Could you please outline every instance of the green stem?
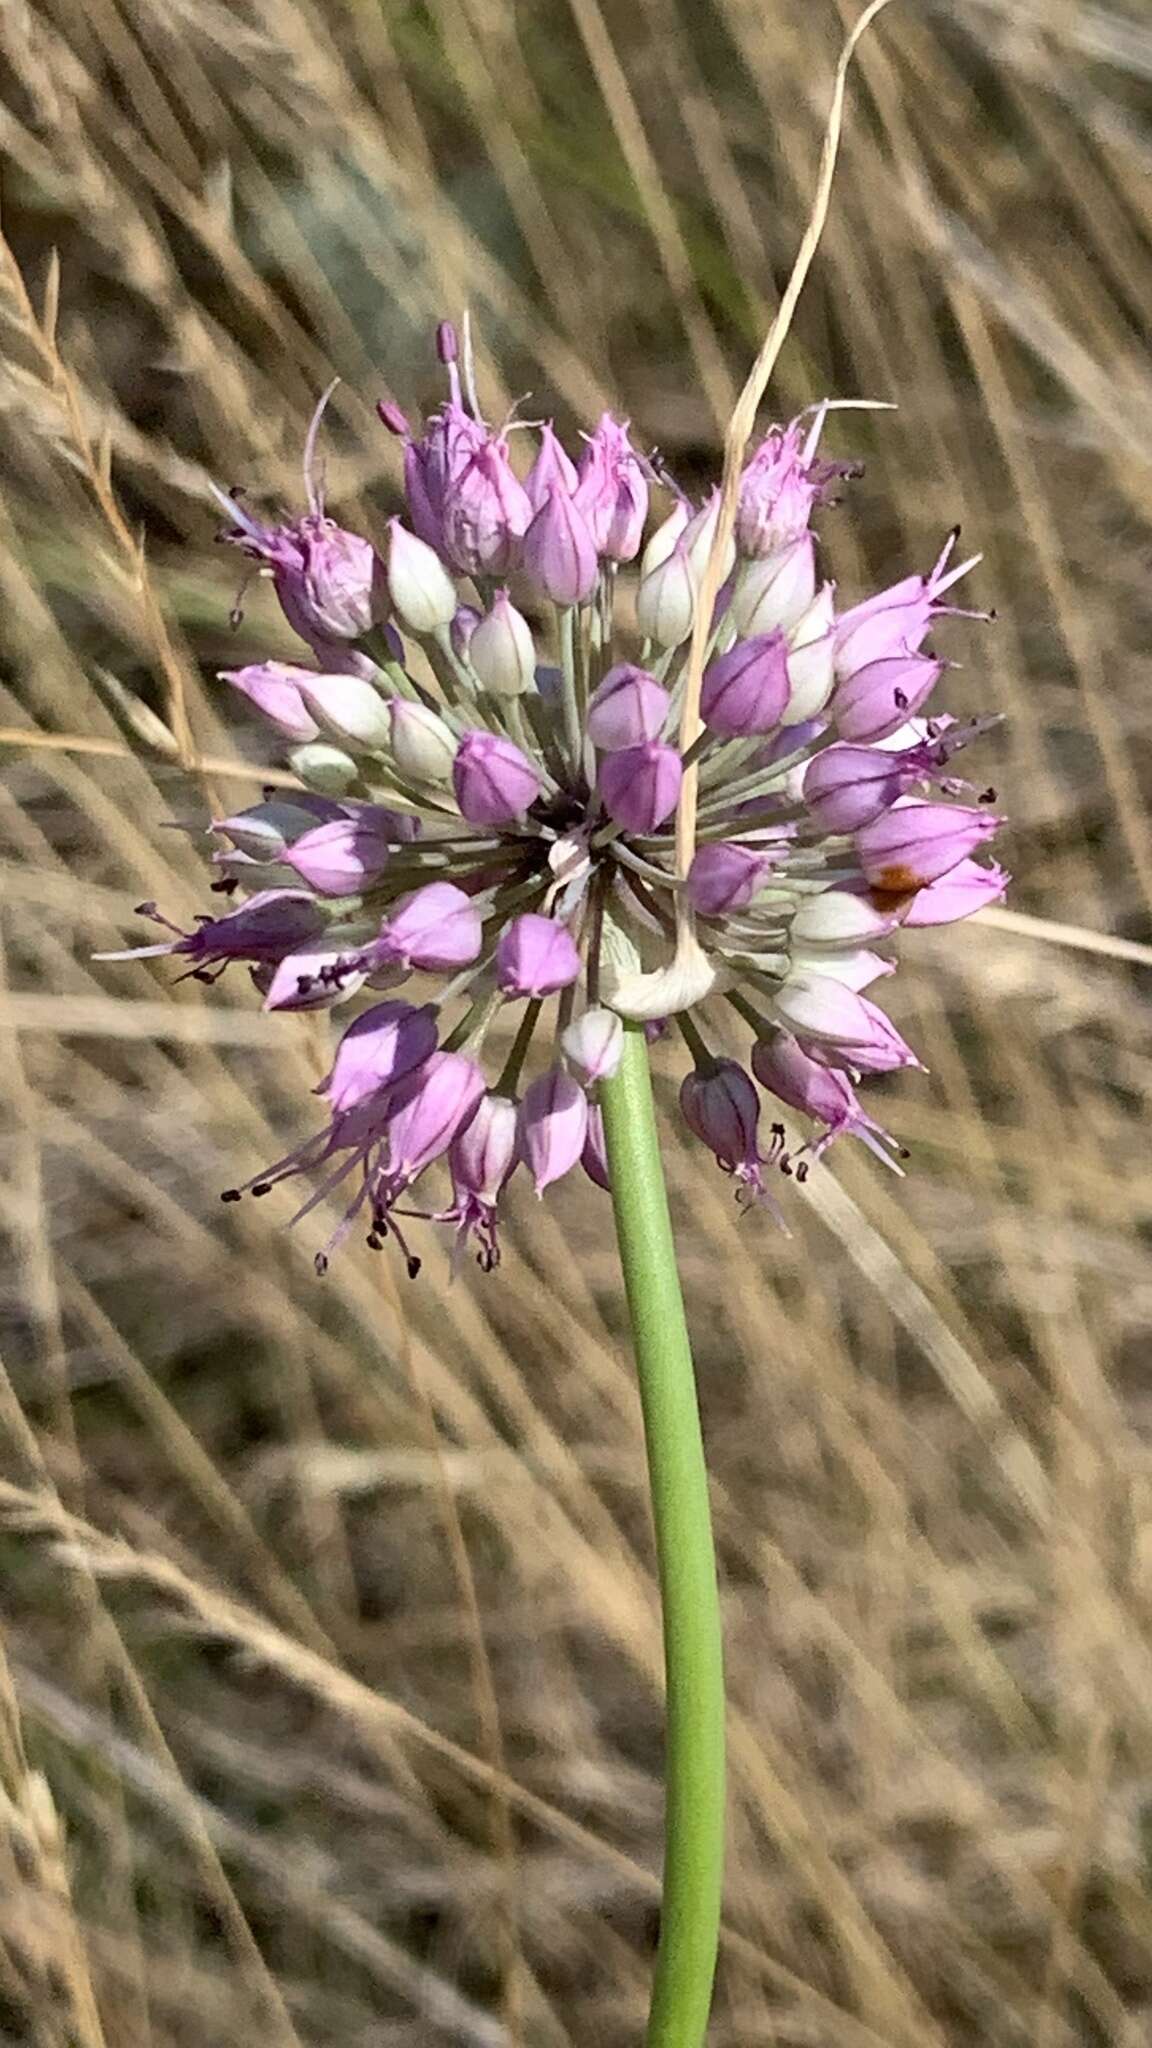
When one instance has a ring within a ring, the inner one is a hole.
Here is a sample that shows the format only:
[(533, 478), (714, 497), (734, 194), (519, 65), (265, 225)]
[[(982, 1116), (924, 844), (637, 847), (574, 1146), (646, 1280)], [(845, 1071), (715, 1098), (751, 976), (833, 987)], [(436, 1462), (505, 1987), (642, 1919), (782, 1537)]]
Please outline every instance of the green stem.
[(707, 1479), (692, 1362), (665, 1188), (644, 1034), (640, 1026), (628, 1025), (619, 1070), (600, 1085), (606, 1149), (641, 1392), (663, 1611), (667, 1701), (665, 1854), (661, 1925), (646, 2048), (700, 2048), (707, 2029), (718, 1940), (724, 1848), (724, 1697), (721, 1630)]

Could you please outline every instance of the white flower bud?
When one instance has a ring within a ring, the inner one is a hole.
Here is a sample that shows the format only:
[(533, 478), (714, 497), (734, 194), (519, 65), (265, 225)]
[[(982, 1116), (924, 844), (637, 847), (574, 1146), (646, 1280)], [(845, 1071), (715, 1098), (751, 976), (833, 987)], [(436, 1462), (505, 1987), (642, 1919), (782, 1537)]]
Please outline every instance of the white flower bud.
[(536, 654), (532, 633), (525, 618), (510, 602), (507, 591), (501, 590), (495, 596), (491, 609), (472, 630), (468, 648), (468, 657), (479, 680), (486, 689), (499, 696), (512, 697), (522, 694), (534, 687)]
[(832, 889), (804, 901), (792, 919), (791, 938), (797, 945), (807, 948), (815, 946), (852, 947), (887, 935), (899, 922), (898, 916), (875, 909), (866, 895)]
[(815, 570), (812, 537), (807, 533), (770, 556), (744, 565), (733, 592), (729, 614), (740, 638), (754, 637), (779, 629), (787, 632), (797, 624), (815, 597)]
[(691, 633), (695, 602), (695, 583), (683, 546), (677, 545), (669, 556), (640, 580), (636, 600), (637, 621), (642, 634), (663, 649), (673, 649), (682, 644)]
[(391, 754), (400, 774), (419, 780), (442, 783), (449, 783), (458, 746), (457, 739), (443, 719), (421, 703), (395, 697), (389, 704)]
[(562, 1048), (569, 1061), (591, 1082), (612, 1076), (618, 1067), (623, 1047), (623, 1024), (619, 1015), (605, 1008), (594, 1007), (587, 1010), (566, 1028), (561, 1037)]
[(407, 531), (397, 518), (389, 521), (388, 584), (394, 609), (405, 626), (415, 634), (433, 633), (451, 625), (459, 606), (459, 597), (454, 583), (435, 550), (425, 542)]
[(819, 716), (830, 699), (835, 685), (834, 656), (834, 636), (828, 632), (822, 637), (790, 650), (787, 657), (787, 668), (789, 681), (789, 701), (780, 721), (785, 728)]
[(681, 498), (676, 504), (671, 514), (652, 534), (641, 558), (640, 573), (642, 579), (647, 576), (668, 558), (689, 522), (691, 514), (689, 504)]
[[(701, 581), (710, 555), (719, 517), (721, 495), (717, 492), (690, 520), (683, 533), (683, 546), (697, 585)], [(720, 582), (724, 583), (734, 566), (736, 553), (734, 540), (730, 537), (722, 557)]]
[(289, 756), (290, 766), (307, 788), (317, 793), (339, 797), (346, 793), (358, 779), (359, 771), (357, 762), (340, 748), (321, 741), (312, 741), (294, 750)]
[(349, 674), (302, 675), (299, 687), (302, 696), (319, 724), (336, 739), (367, 748), (380, 748), (389, 744), (390, 728), (387, 702), (370, 682)]

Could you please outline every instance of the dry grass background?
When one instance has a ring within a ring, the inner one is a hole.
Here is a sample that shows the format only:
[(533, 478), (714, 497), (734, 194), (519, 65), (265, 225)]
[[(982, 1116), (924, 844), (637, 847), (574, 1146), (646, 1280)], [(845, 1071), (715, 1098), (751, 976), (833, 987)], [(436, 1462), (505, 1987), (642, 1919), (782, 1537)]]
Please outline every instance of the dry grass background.
[[(5, 266), (0, 550), (3, 1130), (0, 1469), (5, 1656), (0, 1675), (0, 2042), (45, 2048), (620, 2047), (637, 2041), (654, 1930), (659, 1827), (659, 1647), (635, 1402), (604, 1200), (587, 1188), (518, 1209), (504, 1273), (398, 1289), (386, 1264), (347, 1254), (318, 1286), (309, 1235), (215, 1198), (301, 1132), (322, 1049), (314, 1022), (261, 1019), (233, 978), (215, 992), (90, 957), (131, 931), (142, 895), (182, 916), (202, 901), (202, 847), (172, 825), (246, 796), (262, 742), (209, 681), (233, 641), (234, 566), (214, 554), (206, 475), (292, 496), (303, 420), (331, 373), (335, 502), (376, 520), (396, 490), (395, 447), (371, 419), (383, 378), (406, 403), (433, 396), (429, 322), (471, 304), (490, 398), (554, 392), (563, 421), (612, 402), (692, 481), (716, 461), (722, 418), (781, 288), (804, 216), (842, 15), (826, 0), (8, 0), (0, 15)], [(960, 699), (1008, 718), (984, 756), (1011, 816), (1012, 913), (908, 944), (896, 1010), (932, 1072), (876, 1088), (914, 1163), (899, 1187), (847, 1146), (793, 1203), (793, 1239), (734, 1216), (726, 1183), (676, 1141), (671, 1161), (715, 1486), (731, 1669), (732, 1856), (714, 2048), (1142, 2048), (1152, 2036), (1152, 1174), (1144, 1141), (1152, 880), (1149, 561), (1152, 465), (1152, 24), (1145, 9), (1061, 0), (903, 0), (862, 48), (831, 224), (774, 392), (778, 413), (830, 390), (899, 399), (898, 414), (840, 416), (836, 436), (869, 470), (824, 529), (845, 587), (927, 563), (955, 518), (988, 553), (977, 591), (1001, 616), (967, 651)], [(283, 647), (272, 603), (256, 594), (243, 647)]]

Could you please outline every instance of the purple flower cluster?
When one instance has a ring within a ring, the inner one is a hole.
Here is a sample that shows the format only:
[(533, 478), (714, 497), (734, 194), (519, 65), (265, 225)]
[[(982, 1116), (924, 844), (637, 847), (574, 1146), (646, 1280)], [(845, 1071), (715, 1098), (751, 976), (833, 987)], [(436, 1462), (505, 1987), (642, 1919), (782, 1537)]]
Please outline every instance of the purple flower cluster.
[[(546, 423), (530, 464), (512, 464), (513, 428), (485, 423), (450, 326), (437, 336), (449, 396), (418, 433), (391, 402), (380, 417), (403, 444), (408, 516), (389, 521), (382, 550), (333, 523), (312, 480), (313, 425), (305, 464), (309, 509), (296, 521), (270, 527), (235, 506), (231, 539), (263, 565), (311, 663), (263, 662), (224, 674), (286, 741), (300, 786), (217, 823), (216, 889), (240, 900), (144, 951), (180, 956), (201, 979), (246, 961), (269, 1009), (313, 1009), (365, 997), (319, 1089), (329, 1120), (316, 1136), (249, 1184), (256, 1194), (293, 1175), (317, 1176), (306, 1209), (339, 1187), (350, 1197), (329, 1251), (359, 1220), (372, 1247), (392, 1237), (415, 1271), (405, 1232), (412, 1216), (440, 1222), (494, 1266), (503, 1189), (522, 1166), (539, 1193), (577, 1167), (607, 1185), (597, 1090), (619, 1061), (624, 1017), (676, 1021), (693, 1060), (679, 1097), (684, 1117), (748, 1200), (766, 1198), (771, 1174), (804, 1172), (838, 1134), (853, 1133), (890, 1165), (896, 1148), (857, 1100), (860, 1077), (920, 1064), (868, 991), (894, 964), (877, 949), (901, 927), (951, 923), (998, 899), (1007, 877), (975, 857), (1000, 823), (951, 771), (952, 758), (987, 725), (926, 711), (945, 664), (928, 643), (970, 561), (953, 563), (954, 534), (933, 566), (843, 610), (820, 571), (812, 518), (845, 468), (816, 457), (827, 408), (767, 434), (744, 468), (733, 547), (712, 621), (701, 700), (695, 857), (678, 875), (672, 829), (687, 766), (676, 737), (697, 598), (719, 517), (717, 494), (696, 507), (634, 447), (626, 426), (605, 413), (573, 459)], [(712, 1050), (703, 1000), (727, 1005), (753, 1036), (748, 1067)], [(790, 1149), (779, 1121), (761, 1138), (761, 1092), (817, 1126), (807, 1144)], [(669, 964), (686, 916), (703, 971), (679, 986)], [(519, 1023), (498, 1073), (485, 1068), (485, 1050), (508, 1005)], [(655, 492), (672, 501), (643, 544)], [(425, 1194), (426, 1169), (447, 1168), (443, 1193)], [(401, 1000), (393, 992), (412, 978), (433, 978)]]

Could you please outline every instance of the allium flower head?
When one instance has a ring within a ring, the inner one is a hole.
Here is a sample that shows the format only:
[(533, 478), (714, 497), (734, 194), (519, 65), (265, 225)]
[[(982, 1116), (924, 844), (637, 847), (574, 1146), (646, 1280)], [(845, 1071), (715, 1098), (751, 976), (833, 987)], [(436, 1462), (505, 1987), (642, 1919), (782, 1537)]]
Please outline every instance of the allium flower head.
[[(172, 955), (203, 978), (245, 962), (269, 1008), (354, 1007), (319, 1091), (329, 1121), (250, 1188), (307, 1176), (306, 1210), (339, 1189), (344, 1214), (327, 1253), (360, 1222), (373, 1248), (393, 1238), (415, 1271), (405, 1232), (413, 1218), (442, 1227), (492, 1268), (504, 1195), (520, 1163), (539, 1195), (578, 1167), (602, 1188), (609, 1181), (598, 1095), (617, 1067), (626, 1022), (678, 1027), (690, 1053), (681, 1113), (747, 1202), (768, 1200), (782, 1173), (806, 1172), (839, 1134), (853, 1134), (891, 1165), (893, 1146), (856, 1097), (861, 1077), (919, 1066), (915, 1052), (868, 993), (894, 966), (885, 949), (902, 928), (951, 923), (997, 900), (1008, 877), (979, 856), (1000, 822), (950, 768), (988, 721), (952, 722), (929, 703), (946, 665), (931, 636), (958, 612), (951, 591), (974, 562), (953, 563), (954, 535), (930, 568), (847, 604), (820, 574), (812, 522), (851, 466), (816, 458), (828, 408), (768, 432), (746, 461), (725, 584), (707, 628), (700, 729), (687, 760), (676, 730), (720, 498), (692, 504), (607, 413), (567, 452), (550, 426), (490, 425), (479, 409), (469, 355), (446, 324), (437, 339), (449, 386), (443, 406), (417, 430), (390, 399), (379, 414), (404, 445), (407, 506), (384, 527), (387, 577), (373, 543), (330, 520), (315, 475), (316, 415), (306, 449), (307, 511), (274, 526), (233, 505), (233, 539), (270, 570), (287, 617), (315, 659), (231, 669), (226, 677), (281, 739), (304, 786), (217, 823), (216, 889), (256, 892), (139, 952)], [(796, 1151), (763, 1096), (816, 1126)], [(677, 809), (690, 825), (691, 861), (678, 870)], [(733, 1058), (720, 1035), (724, 1023), (747, 1033), (743, 1058)]]

